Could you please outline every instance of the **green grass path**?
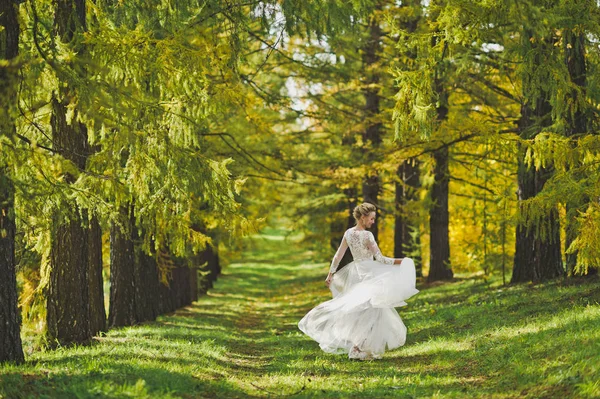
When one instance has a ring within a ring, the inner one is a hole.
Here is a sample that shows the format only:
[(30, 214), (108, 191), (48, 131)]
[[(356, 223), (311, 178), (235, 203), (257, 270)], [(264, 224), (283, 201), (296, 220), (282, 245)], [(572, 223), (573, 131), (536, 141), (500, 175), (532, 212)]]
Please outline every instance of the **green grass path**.
[(19, 366), (0, 366), (0, 398), (134, 398), (357, 397), (440, 398), (444, 397), (531, 398), (600, 397), (600, 283), (598, 279), (576, 285), (557, 282), (535, 286), (502, 287), (496, 282), (468, 279), (426, 288), (399, 311), (409, 329), (407, 346), (387, 353), (380, 361), (366, 362), (350, 361), (345, 357), (322, 353), (316, 344), (297, 330), (297, 321), (313, 306), (330, 297), (323, 283), (327, 268), (326, 262), (316, 263), (296, 242), (277, 235), (253, 238), (251, 247), (238, 261), (227, 268), (213, 290), (194, 304), (173, 314), (160, 317), (157, 322), (111, 331), (91, 346), (30, 353), (27, 364)]

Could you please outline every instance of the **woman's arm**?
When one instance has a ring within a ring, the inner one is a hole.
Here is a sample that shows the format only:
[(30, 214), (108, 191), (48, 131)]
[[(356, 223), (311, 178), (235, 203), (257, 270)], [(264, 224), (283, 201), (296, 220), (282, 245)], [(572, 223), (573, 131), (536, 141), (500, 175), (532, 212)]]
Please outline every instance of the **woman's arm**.
[(325, 281), (328, 287), (334, 274), (348, 247), (345, 235), (344, 236), (341, 243), (333, 258), (330, 266), (329, 273)]

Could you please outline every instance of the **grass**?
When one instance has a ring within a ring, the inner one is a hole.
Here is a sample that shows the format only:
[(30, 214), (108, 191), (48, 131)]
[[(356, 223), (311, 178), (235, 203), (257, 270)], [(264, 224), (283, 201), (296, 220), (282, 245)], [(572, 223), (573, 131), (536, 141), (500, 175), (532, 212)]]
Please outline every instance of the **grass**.
[(229, 266), (212, 291), (191, 306), (147, 324), (110, 331), (91, 346), (32, 352), (22, 366), (0, 366), (0, 398), (233, 398), (292, 397), (337, 398), (341, 397), (454, 398), (472, 397), (491, 398), (591, 398), (600, 396), (600, 281), (558, 281), (535, 286), (527, 285), (504, 287), (498, 282), (464, 278), (454, 282), (426, 287), (399, 312), (409, 329), (407, 345), (389, 352), (379, 361), (359, 362), (321, 352), (317, 344), (299, 332), (295, 323), (312, 307), (330, 296), (323, 283), (327, 267), (326, 263), (318, 263), (293, 240), (285, 240), (273, 233), (253, 239), (251, 247), (238, 262)]

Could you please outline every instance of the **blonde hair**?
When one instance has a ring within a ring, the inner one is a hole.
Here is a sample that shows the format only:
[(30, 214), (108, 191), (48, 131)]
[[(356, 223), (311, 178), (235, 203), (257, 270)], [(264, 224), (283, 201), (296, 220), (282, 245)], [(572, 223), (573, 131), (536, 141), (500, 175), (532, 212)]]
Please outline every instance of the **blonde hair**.
[(362, 216), (367, 216), (372, 212), (376, 212), (376, 206), (370, 203), (362, 203), (354, 208), (353, 213), (353, 215), (357, 223), (361, 217)]

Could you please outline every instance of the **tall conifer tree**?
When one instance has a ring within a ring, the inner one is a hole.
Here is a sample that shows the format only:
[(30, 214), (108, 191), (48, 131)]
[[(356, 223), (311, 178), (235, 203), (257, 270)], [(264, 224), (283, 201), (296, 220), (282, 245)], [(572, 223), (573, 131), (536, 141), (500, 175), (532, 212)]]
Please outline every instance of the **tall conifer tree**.
[[(72, 201), (66, 200), (54, 210), (47, 302), (47, 336), (50, 345), (80, 343), (88, 343), (93, 335), (90, 298), (90, 230), (87, 226), (89, 222), (87, 218), (88, 212)], [(86, 125), (79, 120), (79, 111), (76, 107), (71, 116), (67, 116), (67, 110), (77, 103), (77, 91), (66, 82), (51, 94), (52, 116), (51, 121), (53, 142), (55, 151), (74, 164), (79, 171), (85, 170), (89, 152), (88, 133)], [(74, 51), (82, 51), (82, 35), (86, 28), (86, 7), (85, 0), (62, 0), (55, 3), (54, 29), (56, 33), (56, 40), (67, 46), (72, 46)], [(66, 172), (64, 178), (66, 183), (74, 183), (76, 178), (71, 172)]]
[(6, 151), (4, 144), (14, 142), (15, 136), (14, 114), (18, 99), (16, 95), (16, 83), (18, 79), (18, 67), (14, 59), (18, 56), (19, 39), (18, 0), (3, 0), (0, 4), (0, 60), (8, 61), (0, 66), (0, 102), (2, 106), (0, 110), (0, 363), (7, 361), (19, 363), (24, 361), (20, 332), (21, 317), (18, 308), (18, 295), (16, 281), (15, 237), (16, 230), (15, 217), (15, 199), (14, 184), (10, 175), (14, 170), (14, 165), (6, 164), (6, 158), (2, 152)]

